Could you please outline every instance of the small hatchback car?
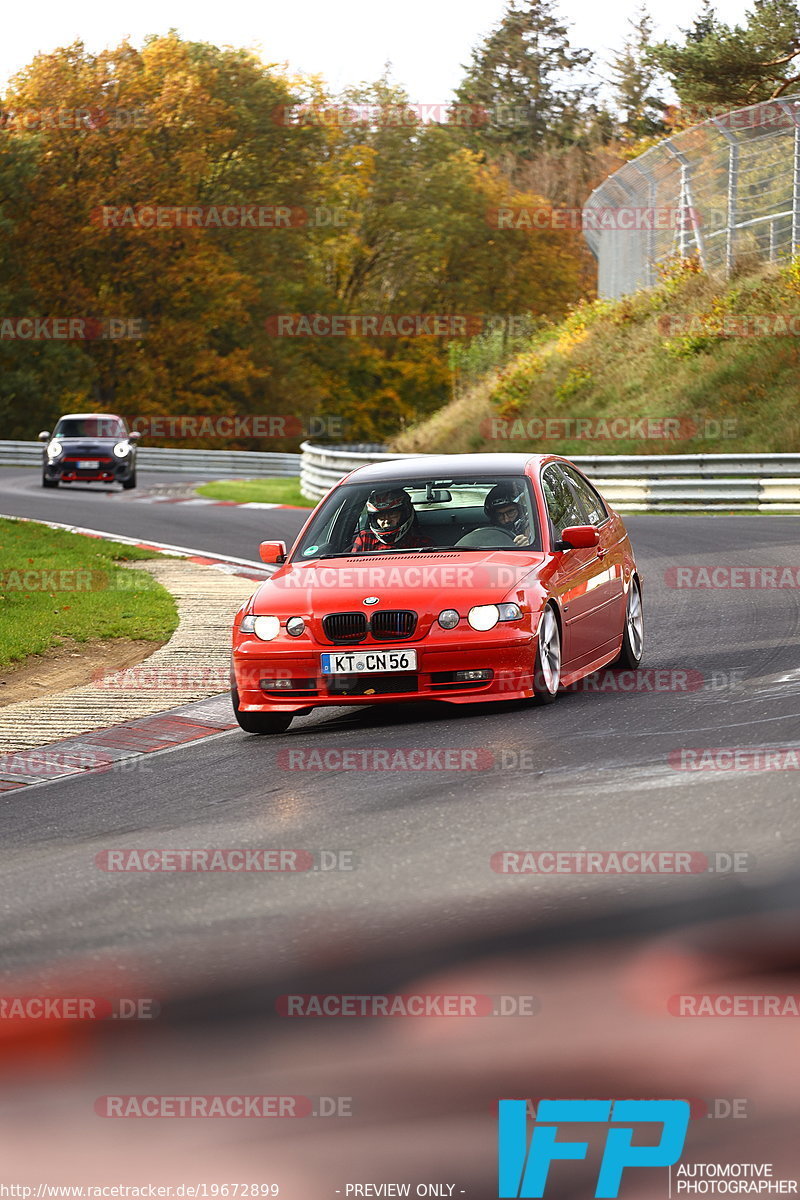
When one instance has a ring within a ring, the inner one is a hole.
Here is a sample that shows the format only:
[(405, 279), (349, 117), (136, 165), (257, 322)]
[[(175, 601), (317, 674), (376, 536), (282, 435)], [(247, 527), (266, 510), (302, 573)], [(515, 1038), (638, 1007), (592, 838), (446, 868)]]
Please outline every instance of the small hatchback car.
[(141, 436), (139, 432), (129, 432), (122, 418), (112, 414), (93, 413), (64, 415), (60, 418), (52, 434), (43, 430), (39, 435), (39, 441), (44, 441), (42, 487), (55, 488), (62, 482), (92, 481), (118, 482), (126, 489), (136, 488), (136, 443)]
[(521, 698), (548, 705), (561, 688), (610, 663), (638, 667), (644, 646), (641, 582), (625, 524), (583, 474), (564, 457), (521, 454), (414, 457), (361, 467), (342, 479), (315, 508), (288, 555), (283, 542), (263, 542), (260, 557), (279, 566), (234, 617), (231, 696), (237, 722), (249, 733), (283, 732), (295, 716), (317, 707), (439, 699), (458, 704)]

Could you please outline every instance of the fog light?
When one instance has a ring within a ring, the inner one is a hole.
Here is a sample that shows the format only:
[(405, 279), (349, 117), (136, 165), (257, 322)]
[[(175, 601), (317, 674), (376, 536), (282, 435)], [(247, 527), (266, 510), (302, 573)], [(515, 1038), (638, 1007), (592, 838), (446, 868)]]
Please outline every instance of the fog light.
[(470, 670), (458, 671), (454, 673), (454, 680), (458, 682), (479, 681), (488, 680), (492, 678), (494, 672), (490, 669), (485, 670)]
[(301, 636), (305, 630), (305, 621), (299, 616), (289, 617), (286, 623), (286, 627), (287, 633), (294, 637)]
[(277, 679), (273, 680), (267, 679), (260, 679), (260, 687), (264, 690), (292, 689), (294, 685), (293, 679)]
[(441, 611), (438, 617), (438, 622), (441, 627), (448, 630), (456, 627), (459, 622), (459, 614), (456, 610), (450, 609)]

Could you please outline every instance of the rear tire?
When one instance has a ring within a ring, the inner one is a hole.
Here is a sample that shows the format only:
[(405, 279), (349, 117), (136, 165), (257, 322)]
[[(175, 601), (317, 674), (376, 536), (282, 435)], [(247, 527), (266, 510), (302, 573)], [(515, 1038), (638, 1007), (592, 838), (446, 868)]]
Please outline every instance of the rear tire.
[(42, 488), (57, 488), (59, 485), (59, 479), (53, 480), (49, 479), (43, 474), (42, 481)]
[(231, 688), (231, 697), (234, 715), (239, 726), (246, 732), (253, 734), (279, 734), (284, 732), (288, 729), (295, 714), (289, 713), (262, 713), (244, 712), (239, 709), (239, 698), (237, 688)]
[(553, 606), (548, 604), (545, 608), (540, 619), (533, 676), (534, 696), (532, 701), (540, 706), (554, 703), (559, 689), (561, 676), (561, 646), (559, 626)]
[(619, 655), (614, 661), (612, 665), (635, 670), (640, 665), (643, 654), (643, 642), (644, 632), (641, 590), (638, 580), (634, 575), (629, 585), (622, 645)]

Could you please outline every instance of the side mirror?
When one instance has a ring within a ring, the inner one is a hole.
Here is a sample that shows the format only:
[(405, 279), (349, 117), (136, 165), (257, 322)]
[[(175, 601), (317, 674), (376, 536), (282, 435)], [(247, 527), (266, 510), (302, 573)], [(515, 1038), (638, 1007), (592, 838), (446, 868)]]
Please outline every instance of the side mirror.
[(42, 442), (48, 441), (50, 438), (50, 433), (47, 431), (41, 431), (38, 436), (38, 440)]
[(591, 548), (599, 543), (599, 532), (593, 525), (578, 525), (565, 528), (562, 532), (561, 539), (554, 544), (554, 550), (563, 550), (583, 548)]
[(260, 543), (259, 551), (261, 560), (266, 563), (282, 563), (286, 561), (287, 552), (285, 542), (281, 541), (265, 541)]
[(135, 430), (128, 433), (128, 441), (135, 442), (140, 440), (142, 435), (140, 431)]

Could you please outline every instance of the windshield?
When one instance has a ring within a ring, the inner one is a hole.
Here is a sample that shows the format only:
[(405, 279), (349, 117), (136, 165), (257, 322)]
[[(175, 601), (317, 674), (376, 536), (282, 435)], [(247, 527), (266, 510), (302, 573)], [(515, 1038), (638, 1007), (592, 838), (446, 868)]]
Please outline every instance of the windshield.
[(529, 481), (523, 476), (482, 476), (451, 479), (412, 478), (407, 480), (346, 484), (334, 491), (318, 511), (293, 557), (293, 561), (354, 555), (433, 551), (439, 549), (458, 551), (493, 549), (536, 551), (542, 547)]
[(123, 422), (118, 417), (104, 416), (92, 416), (90, 417), (76, 417), (62, 418), (57, 425), (53, 436), (57, 438), (73, 438), (86, 437), (109, 438), (127, 438), (127, 431)]

